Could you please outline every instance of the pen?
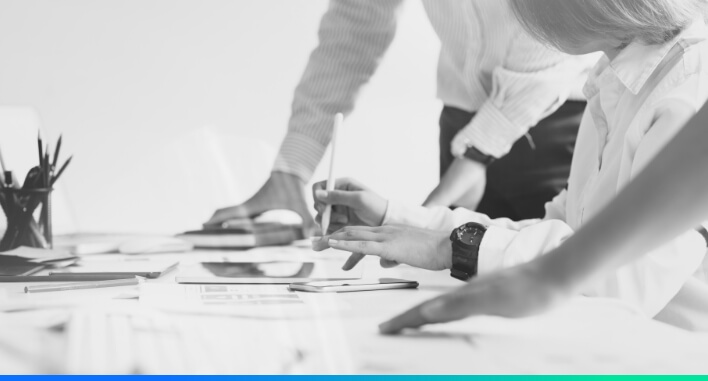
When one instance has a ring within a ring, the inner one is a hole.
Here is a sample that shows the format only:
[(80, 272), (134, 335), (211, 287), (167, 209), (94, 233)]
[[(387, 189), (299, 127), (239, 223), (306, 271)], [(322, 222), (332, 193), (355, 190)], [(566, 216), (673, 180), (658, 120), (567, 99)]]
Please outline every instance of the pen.
[[(338, 131), (343, 123), (343, 113), (337, 113), (334, 119), (334, 123), (332, 139), (332, 147), (330, 160), (329, 173), (326, 185), (326, 191), (329, 192), (334, 190), (336, 181), (334, 176), (336, 148), (337, 145)], [(321, 224), (322, 230), (322, 236), (326, 235), (329, 227), (331, 215), (332, 206), (331, 204), (327, 204), (324, 211)]]
[(89, 282), (69, 283), (57, 285), (50, 285), (28, 286), (24, 287), (25, 293), (37, 293), (42, 292), (65, 291), (71, 290), (92, 289), (113, 287), (137, 285), (141, 282), (138, 277), (128, 279), (123, 279), (109, 280), (94, 282)]

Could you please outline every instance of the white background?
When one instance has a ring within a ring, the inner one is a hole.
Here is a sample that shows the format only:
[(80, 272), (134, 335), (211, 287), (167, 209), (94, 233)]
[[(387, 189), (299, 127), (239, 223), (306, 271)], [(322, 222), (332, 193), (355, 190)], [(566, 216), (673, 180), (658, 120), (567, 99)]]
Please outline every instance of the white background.
[[(49, 139), (64, 133), (63, 153), (76, 155), (58, 190), (55, 205), (55, 223), (57, 231), (128, 232), (157, 232), (172, 233), (200, 227), (216, 207), (241, 202), (254, 192), (267, 177), (280, 141), (285, 133), (294, 89), (317, 42), (316, 30), (328, 2), (320, 0), (0, 0), (0, 145), (11, 168), (23, 174), (36, 160), (35, 130), (39, 125)], [(402, 11), (397, 36), (370, 84), (366, 87), (341, 136), (338, 175), (358, 178), (385, 196), (420, 204), (436, 183), (438, 163), (437, 135), (440, 104), (435, 98), (435, 68), (439, 45), (418, 1), (409, 1)], [(314, 180), (325, 178), (326, 159), (317, 171)]]

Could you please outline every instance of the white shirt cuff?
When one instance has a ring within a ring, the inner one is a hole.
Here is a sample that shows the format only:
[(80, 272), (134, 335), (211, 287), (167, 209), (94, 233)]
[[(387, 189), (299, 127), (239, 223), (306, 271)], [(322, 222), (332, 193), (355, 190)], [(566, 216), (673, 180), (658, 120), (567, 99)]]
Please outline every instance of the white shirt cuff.
[(479, 110), (471, 122), (462, 130), (456, 135), (452, 142), (451, 152), (458, 157), (461, 157), (469, 146), (473, 146), (485, 154), (500, 158), (507, 154), (513, 145), (528, 129), (520, 127), (508, 119), (500, 109), (488, 101)]

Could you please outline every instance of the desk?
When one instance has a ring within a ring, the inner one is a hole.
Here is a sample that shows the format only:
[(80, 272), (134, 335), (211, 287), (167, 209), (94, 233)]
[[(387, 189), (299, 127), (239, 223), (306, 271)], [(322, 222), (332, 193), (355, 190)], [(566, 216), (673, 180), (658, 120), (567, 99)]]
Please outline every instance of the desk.
[[(202, 335), (217, 335), (217, 339), (207, 343), (206, 351), (228, 347), (234, 352), (234, 365), (225, 369), (204, 363), (190, 370), (195, 373), (245, 372), (252, 373), (315, 373), (319, 374), (400, 373), (418, 374), (437, 373), (708, 373), (705, 359), (708, 337), (702, 334), (693, 334), (641, 317), (625, 306), (613, 301), (580, 298), (560, 308), (538, 317), (516, 320), (487, 317), (480, 317), (449, 324), (428, 327), (399, 336), (381, 336), (376, 325), (409, 307), (461, 284), (444, 272), (431, 272), (404, 266), (392, 269), (381, 269), (374, 257), (362, 261), (365, 277), (396, 277), (419, 280), (420, 289), (333, 294), (306, 294), (308, 314), (293, 316), (284, 308), (281, 315), (264, 317), (240, 313), (213, 315), (209, 314), (165, 312), (166, 316), (180, 321), (181, 326), (199, 325)], [(110, 299), (117, 294), (114, 289), (93, 290), (91, 296), (66, 305), (0, 314), (0, 373), (62, 373), (67, 371), (67, 335), (61, 329), (74, 312), (91, 308), (118, 308), (125, 311), (146, 309), (137, 299)], [(343, 263), (348, 254), (333, 251), (316, 254), (305, 248), (275, 248), (256, 252), (199, 252), (176, 254), (155, 254), (150, 257), (179, 260), (185, 263), (227, 257), (234, 260), (302, 259)], [(25, 284), (0, 283), (0, 303), (25, 302), (36, 296), (21, 293)], [(297, 357), (286, 361), (274, 356), (278, 349), (286, 346), (297, 348)], [(144, 373), (179, 373), (179, 367), (140, 367)], [(110, 361), (104, 367), (92, 368), (100, 373), (136, 371), (129, 369), (117, 370)], [(171, 272), (149, 283), (172, 284), (177, 272)], [(170, 351), (186, 351), (185, 343), (175, 342)], [(55, 303), (73, 290), (49, 295)], [(49, 304), (46, 293), (35, 302)], [(90, 258), (115, 257), (118, 253)]]

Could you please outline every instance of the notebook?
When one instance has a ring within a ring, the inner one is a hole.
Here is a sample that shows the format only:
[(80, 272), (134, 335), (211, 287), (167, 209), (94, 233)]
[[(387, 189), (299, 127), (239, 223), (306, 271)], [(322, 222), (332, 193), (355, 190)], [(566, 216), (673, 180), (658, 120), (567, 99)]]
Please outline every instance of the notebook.
[(239, 227), (221, 228), (211, 228), (200, 230), (190, 231), (177, 235), (177, 237), (186, 241), (190, 242), (197, 248), (226, 249), (241, 249), (264, 246), (288, 245), (297, 240), (304, 238), (301, 225), (290, 225), (275, 223), (253, 223), (249, 225), (243, 225)]

